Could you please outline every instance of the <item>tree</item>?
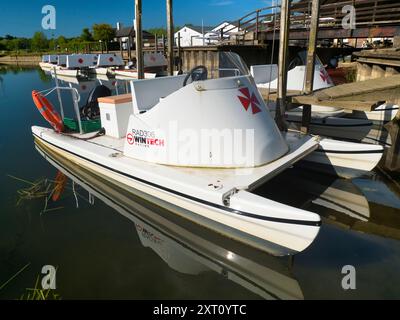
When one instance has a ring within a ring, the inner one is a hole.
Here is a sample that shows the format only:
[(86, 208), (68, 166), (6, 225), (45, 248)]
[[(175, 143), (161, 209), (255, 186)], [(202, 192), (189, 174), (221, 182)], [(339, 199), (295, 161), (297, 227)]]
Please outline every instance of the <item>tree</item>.
[(48, 41), (46, 37), (43, 32), (35, 32), (35, 33), (31, 41), (31, 45), (33, 50), (37, 51), (41, 51), (47, 48), (48, 48)]
[(60, 49), (64, 49), (67, 48), (68, 44), (67, 46), (68, 40), (63, 36), (59, 36), (56, 40), (56, 47)]
[(22, 46), (22, 40), (18, 38), (14, 38), (14, 39), (8, 41), (7, 44), (7, 49), (10, 51), (18, 51)]
[(111, 41), (111, 40), (115, 38), (115, 29), (113, 29), (111, 25), (107, 24), (94, 24), (93, 27), (93, 36), (94, 40), (104, 42), (106, 46), (106, 50), (108, 51), (107, 43)]
[(92, 35), (89, 29), (90, 28), (85, 28), (82, 30), (81, 37), (80, 35), (81, 40), (86, 42), (90, 42), (94, 40)]

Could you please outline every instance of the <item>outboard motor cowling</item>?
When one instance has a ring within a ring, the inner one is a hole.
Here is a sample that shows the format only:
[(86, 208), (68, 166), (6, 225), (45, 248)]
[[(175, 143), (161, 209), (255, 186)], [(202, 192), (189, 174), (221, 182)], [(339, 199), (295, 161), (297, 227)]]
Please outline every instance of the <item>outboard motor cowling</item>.
[(100, 113), (98, 101), (98, 98), (110, 96), (112, 95), (111, 90), (107, 87), (103, 85), (98, 85), (100, 86), (95, 87), (89, 94), (86, 104), (81, 109), (81, 117), (85, 119), (92, 120), (97, 119), (100, 117)]

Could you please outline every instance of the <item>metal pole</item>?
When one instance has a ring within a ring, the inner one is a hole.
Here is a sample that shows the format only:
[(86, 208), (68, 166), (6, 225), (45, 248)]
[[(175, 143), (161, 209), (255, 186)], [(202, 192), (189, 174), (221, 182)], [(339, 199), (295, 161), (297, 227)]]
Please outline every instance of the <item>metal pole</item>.
[(158, 53), (158, 36), (156, 33), (155, 38), (155, 52)]
[(166, 0), (167, 10), (167, 26), (168, 48), (168, 72), (170, 76), (172, 76), (174, 72), (174, 32), (173, 11), (173, 0)]
[(278, 69), (278, 82), (277, 103), (275, 120), (280, 130), (285, 131), (287, 130), (287, 126), (285, 121), (284, 116), (286, 110), (287, 98), (287, 81), (288, 55), (289, 33), (290, 15), (290, 11), (289, 4), (290, 0), (282, 0), (281, 3), (280, 30), (280, 44), (279, 48)]
[(77, 118), (80, 135), (81, 134), (85, 133), (83, 132), (82, 123), (81, 119), (79, 106), (78, 102), (78, 98), (77, 94), (73, 88), (72, 84), (70, 82), (69, 85), (70, 89), (71, 87), (71, 91), (73, 102), (74, 108)]
[(135, 18), (136, 24), (135, 29), (136, 35), (135, 33), (136, 39), (136, 57), (137, 65), (138, 79), (144, 79), (144, 64), (143, 55), (142, 26), (142, 0), (135, 0)]
[(61, 114), (62, 120), (64, 120), (64, 112), (62, 100), (61, 96), (61, 92), (60, 92), (58, 79), (56, 71), (56, 67), (53, 68), (53, 69), (55, 81), (56, 86), (57, 90), (57, 94), (59, 102)]
[[(304, 90), (306, 94), (312, 94), (313, 92), (314, 79), (315, 69), (316, 51), (318, 35), (319, 23), (320, 0), (313, 0), (312, 3), (311, 22), (310, 29), (309, 42), (307, 54), (307, 60), (306, 73), (305, 86)], [(311, 120), (311, 107), (312, 106), (308, 105), (303, 106), (303, 112), (301, 132), (308, 133)]]

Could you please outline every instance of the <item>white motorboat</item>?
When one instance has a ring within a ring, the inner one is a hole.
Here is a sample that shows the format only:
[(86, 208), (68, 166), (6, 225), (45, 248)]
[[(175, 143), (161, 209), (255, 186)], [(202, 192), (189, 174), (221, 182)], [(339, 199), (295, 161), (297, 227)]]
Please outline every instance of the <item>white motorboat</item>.
[[(314, 134), (343, 140), (356, 141), (360, 141), (367, 137), (373, 127), (373, 123), (368, 120), (343, 118), (327, 116), (313, 115), (310, 124), (310, 132)], [(284, 116), (289, 123), (290, 127), (296, 130), (301, 130), (302, 120), (302, 112), (289, 112)], [(274, 103), (271, 107), (273, 116), (275, 115), (274, 108)]]
[[(99, 99), (101, 122), (106, 134), (84, 134), (81, 127), (80, 133), (70, 134), (60, 133), (63, 124), (53, 119), (53, 124), (56, 130), (34, 126), (32, 130), (35, 140), (54, 152), (103, 177), (111, 182), (140, 197), (168, 208), (188, 219), (255, 247), (281, 256), (303, 251), (312, 243), (319, 231), (320, 219), (318, 215), (281, 204), (251, 193), (253, 189), (306, 157), (323, 165), (372, 170), (381, 157), (370, 158), (371, 149), (382, 155), (383, 147), (333, 141), (295, 132), (280, 133), (251, 78), (237, 54), (227, 53), (232, 65), (241, 70), (240, 75), (225, 78), (207, 79), (207, 68), (197, 67), (185, 76), (168, 77), (130, 82), (132, 94)], [(361, 155), (350, 162), (350, 151)], [(33, 92), (35, 100), (44, 101), (38, 93)]]
[(40, 68), (45, 71), (48, 71), (52, 69), (56, 66), (57, 66), (58, 60), (58, 56), (56, 55), (44, 55), (42, 56), (42, 60), (39, 64)]
[(86, 76), (85, 71), (92, 67), (96, 65), (98, 57), (96, 54), (73, 54), (71, 55), (62, 55), (58, 56), (57, 62), (57, 66), (51, 69), (51, 73), (67, 77), (72, 77), (74, 78), (82, 76)]
[(113, 76), (114, 74), (114, 69), (118, 69), (124, 66), (124, 62), (121, 56), (121, 55), (113, 53), (110, 53), (106, 54), (98, 54), (97, 59), (95, 66), (91, 67), (89, 67), (89, 72), (98, 75), (102, 75)]
[[(354, 112), (351, 114), (346, 113), (343, 108), (330, 107), (314, 105), (312, 107), (312, 116), (310, 129), (312, 133), (342, 139), (347, 139), (360, 141), (366, 137), (368, 133), (372, 128), (374, 122), (385, 122), (390, 121), (394, 118), (398, 111), (398, 105), (384, 104), (369, 112)], [(278, 65), (257, 65), (251, 67), (251, 72), (259, 89), (273, 90), (277, 90), (277, 79)], [(300, 52), (297, 60), (300, 65), (294, 66), (288, 73), (288, 90), (304, 91), (305, 83), (306, 66), (302, 65), (305, 61), (305, 56), (304, 52)], [(314, 75), (314, 90), (318, 90), (330, 87), (334, 85), (332, 80), (317, 56)], [(288, 121), (293, 123), (295, 128), (299, 129), (301, 121), (302, 107), (287, 111), (287, 117)], [(275, 103), (269, 102), (270, 111), (274, 112), (275, 108)]]
[[(145, 53), (143, 56), (143, 60), (145, 75), (145, 79), (150, 79), (154, 78), (159, 75), (166, 75), (165, 70), (167, 66), (167, 61), (165, 57), (162, 53)], [(124, 68), (117, 68), (113, 69), (113, 73), (119, 78), (123, 80), (126, 79), (137, 79), (138, 77), (137, 68), (131, 68), (134, 67), (129, 65)]]
[(132, 196), (132, 194), (117, 186), (111, 185), (101, 177), (77, 166), (72, 162), (50, 151), (38, 142), (36, 149), (48, 162), (73, 181), (77, 190), (77, 185), (81, 187), (97, 200), (101, 201), (119, 213), (134, 224), (134, 229), (142, 245), (153, 250), (172, 269), (183, 274), (198, 275), (204, 272), (214, 272), (252, 292), (266, 299), (304, 299), (303, 295), (298, 282), (291, 273), (287, 261), (278, 260), (262, 252), (240, 244), (219, 234), (208, 231), (196, 224), (191, 224), (185, 219), (177, 217), (173, 213)]

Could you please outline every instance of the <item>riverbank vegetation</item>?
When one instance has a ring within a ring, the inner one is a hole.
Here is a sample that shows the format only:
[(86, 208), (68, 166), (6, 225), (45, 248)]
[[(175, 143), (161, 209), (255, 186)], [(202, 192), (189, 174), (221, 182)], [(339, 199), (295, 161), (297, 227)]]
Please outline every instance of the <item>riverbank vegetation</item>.
[(49, 39), (46, 36), (43, 32), (39, 31), (35, 32), (32, 38), (18, 37), (7, 35), (0, 37), (0, 55), (34, 55), (46, 53), (65, 53), (92, 50), (106, 50), (113, 41), (115, 37), (115, 29), (109, 24), (94, 24), (91, 30), (88, 28), (84, 28), (80, 36), (68, 38), (62, 35)]
[[(43, 32), (39, 31), (35, 32), (31, 38), (23, 37), (17, 37), (10, 35), (0, 36), (0, 56), (19, 55), (40, 55), (44, 53), (70, 53), (79, 52), (119, 50), (119, 41), (115, 40), (116, 30), (111, 25), (102, 23), (103, 24), (94, 24), (91, 29), (84, 28), (79, 36), (69, 38), (62, 35), (48, 39)], [(147, 30), (149, 33), (160, 36), (166, 34), (166, 29), (162, 28), (155, 28)]]

